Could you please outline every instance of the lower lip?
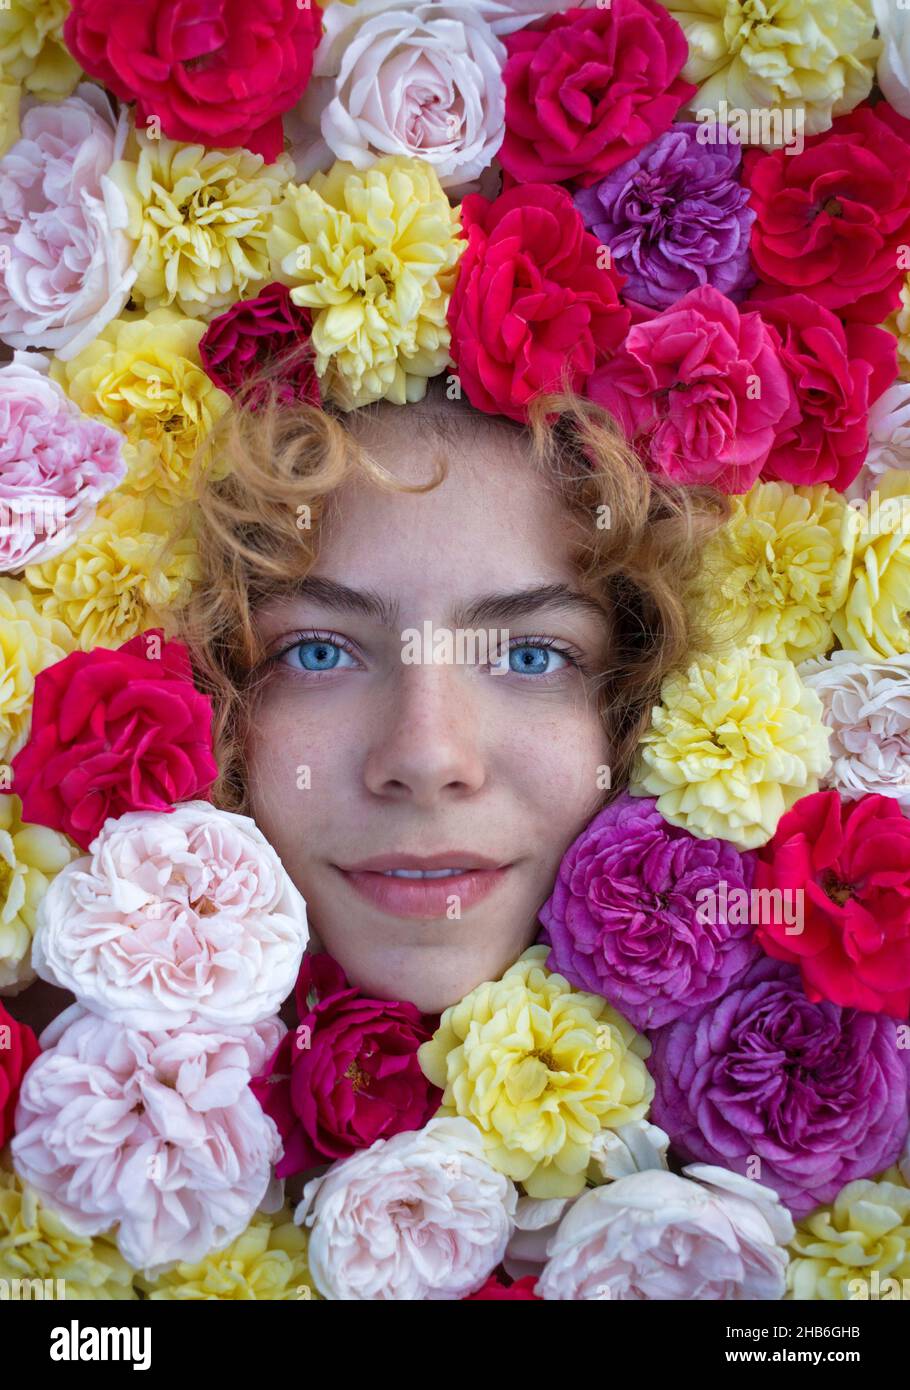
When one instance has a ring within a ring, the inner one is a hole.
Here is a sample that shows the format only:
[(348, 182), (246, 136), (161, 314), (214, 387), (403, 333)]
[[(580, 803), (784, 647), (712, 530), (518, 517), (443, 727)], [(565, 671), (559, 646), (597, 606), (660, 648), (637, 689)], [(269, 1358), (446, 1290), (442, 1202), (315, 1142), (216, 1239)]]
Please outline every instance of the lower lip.
[(382, 911), (398, 917), (430, 920), (450, 916), (454, 900), (460, 915), (490, 895), (506, 876), (508, 868), (480, 870), (438, 879), (405, 879), (368, 871), (338, 871), (357, 893)]

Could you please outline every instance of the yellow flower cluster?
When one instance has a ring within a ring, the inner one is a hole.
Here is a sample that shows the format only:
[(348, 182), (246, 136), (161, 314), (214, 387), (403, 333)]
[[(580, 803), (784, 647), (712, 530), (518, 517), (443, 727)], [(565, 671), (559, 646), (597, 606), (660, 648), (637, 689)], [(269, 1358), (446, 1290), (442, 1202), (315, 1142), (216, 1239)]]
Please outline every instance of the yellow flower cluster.
[(152, 492), (164, 503), (175, 503), (192, 497), (199, 483), (193, 467), (198, 448), (229, 404), (229, 397), (212, 383), (201, 365), (198, 346), (206, 325), (161, 307), (143, 316), (124, 316), (110, 323), (94, 341), (69, 361), (53, 360), (50, 374), (84, 412), (120, 430), (129, 442), (125, 450), (130, 469), (123, 491)]
[(111, 177), (123, 194), (128, 211), (128, 234), (138, 245), (139, 272), (131, 294), (148, 309), (175, 305), (186, 316), (210, 320), (239, 298), (250, 297), (270, 277), (267, 236), (282, 189), (294, 176), (292, 159), (283, 154), (274, 165), (266, 166), (262, 157), (241, 149), (227, 151), (184, 144), (138, 131), (133, 133), (124, 159), (112, 167)]
[(210, 1254), (196, 1264), (183, 1263), (152, 1280), (140, 1275), (136, 1285), (149, 1299), (191, 1301), (231, 1300), (310, 1301), (321, 1299), (310, 1276), (307, 1261), (308, 1234), (305, 1230), (294, 1224), (290, 1210), (285, 1208), (273, 1216), (257, 1213), (245, 1231), (226, 1248)]
[(833, 1204), (819, 1208), (799, 1224), (791, 1248), (792, 1257), (788, 1272), (788, 1299), (833, 1301), (906, 1298), (910, 1289), (910, 1189), (897, 1167), (886, 1170), (877, 1181), (861, 1180), (851, 1182), (841, 1190)]
[[(41, 1204), (32, 1190), (23, 1185), (5, 1157), (0, 1163), (0, 1277), (12, 1285), (14, 1281), (42, 1281), (49, 1280), (54, 1281), (48, 1290), (51, 1297), (61, 1296), (68, 1300), (102, 1300), (131, 1301), (137, 1297), (132, 1284), (134, 1271), (126, 1264), (113, 1241), (104, 1236), (82, 1237), (70, 1232), (55, 1213)], [(34, 1284), (23, 1297), (39, 1296)]]
[(686, 671), (669, 675), (661, 686), (661, 703), (653, 709), (651, 725), (643, 737), (630, 790), (637, 795), (654, 795), (663, 818), (700, 837), (728, 839), (743, 849), (757, 848), (771, 838), (781, 816), (800, 798), (818, 789), (818, 779), (830, 768), (829, 733), (822, 721), (822, 706), (817, 694), (802, 683), (792, 662), (759, 656), (750, 646), (732, 655), (695, 659)]
[[(18, 139), (20, 134), (19, 119), (19, 111), (21, 91), (17, 84), (0, 81), (0, 159)], [(2, 19), (2, 10), (0, 10), (0, 19)]]
[(0, 71), (5, 79), (21, 83), (26, 92), (43, 99), (58, 100), (71, 94), (81, 76), (79, 67), (64, 45), (62, 37), (63, 23), (69, 11), (67, 0), (7, 0), (0, 7)]
[(167, 609), (181, 606), (188, 599), (190, 584), (198, 575), (196, 544), (191, 534), (174, 532), (175, 512), (151, 497), (141, 498), (115, 492), (103, 501), (93, 524), (58, 556), (26, 569), (26, 579), (45, 618), (66, 626), (81, 649), (87, 651), (96, 646), (117, 647), (146, 628), (164, 624)]
[(17, 795), (0, 795), (0, 994), (14, 994), (36, 977), (31, 965), (31, 945), (36, 925), (37, 908), (51, 880), (78, 852), (66, 837), (45, 826), (22, 823), (21, 802)]
[(699, 623), (718, 640), (732, 643), (753, 637), (762, 655), (797, 662), (826, 654), (833, 644), (831, 619), (845, 601), (855, 538), (860, 526), (859, 516), (838, 492), (825, 485), (798, 487), (782, 482), (757, 483), (746, 495), (732, 498), (732, 517), (709, 542), (693, 600)]
[(417, 1056), (425, 1075), (445, 1092), (439, 1114), (468, 1117), (481, 1130), (489, 1163), (524, 1187), (531, 1197), (573, 1197), (584, 1189), (593, 1141), (602, 1130), (645, 1118), (655, 1087), (643, 1063), (651, 1047), (601, 996), (574, 991), (563, 976), (546, 970), (547, 946), (535, 946), (526, 951), (498, 982), (482, 983), (458, 1004), (445, 1010), (432, 1040), (422, 1045)]
[(884, 323), (883, 327), (895, 336), (897, 349), (899, 377), (906, 381), (910, 380), (910, 275), (908, 275), (900, 289), (900, 307), (893, 312)]
[(870, 93), (881, 43), (876, 37), (872, 0), (697, 0), (661, 0), (683, 28), (689, 45), (689, 57), (682, 76), (699, 86), (687, 109), (722, 111), (721, 102), (729, 109), (748, 113), (774, 110), (804, 112), (805, 136), (828, 130), (834, 117), (853, 109)]
[(427, 379), (441, 372), (448, 361), (450, 337), (445, 316), (462, 248), (458, 210), (452, 208), (431, 166), (409, 158), (388, 156), (363, 173), (347, 163), (337, 162), (327, 174), (316, 174), (307, 185), (291, 185), (275, 217), (269, 240), (274, 275), (292, 287), (293, 302), (311, 309), (313, 316), (312, 340), (324, 395), (349, 409), (385, 398), (401, 405), (424, 397)]
[(857, 651), (866, 659), (895, 656), (910, 651), (910, 473), (895, 469), (881, 475), (871, 496), (859, 511), (860, 525), (856, 539), (846, 602), (832, 620), (833, 630), (842, 647)]
[(62, 659), (74, 646), (71, 633), (55, 614), (42, 612), (26, 584), (3, 575), (0, 579), (0, 764), (8, 763), (28, 739), (35, 677), (40, 671)]

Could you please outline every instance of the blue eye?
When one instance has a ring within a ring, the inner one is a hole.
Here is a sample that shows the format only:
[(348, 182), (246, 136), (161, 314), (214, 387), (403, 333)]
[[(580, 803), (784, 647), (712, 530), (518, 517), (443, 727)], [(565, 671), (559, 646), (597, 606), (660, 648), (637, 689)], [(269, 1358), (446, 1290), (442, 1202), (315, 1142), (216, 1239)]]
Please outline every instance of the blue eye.
[(549, 646), (527, 643), (511, 647), (508, 654), (509, 670), (520, 674), (534, 676), (548, 674), (568, 664), (568, 659), (564, 654)]
[(298, 669), (314, 672), (328, 671), (342, 667), (350, 667), (356, 664), (351, 656), (337, 643), (323, 639), (307, 639), (288, 649), (283, 658)]

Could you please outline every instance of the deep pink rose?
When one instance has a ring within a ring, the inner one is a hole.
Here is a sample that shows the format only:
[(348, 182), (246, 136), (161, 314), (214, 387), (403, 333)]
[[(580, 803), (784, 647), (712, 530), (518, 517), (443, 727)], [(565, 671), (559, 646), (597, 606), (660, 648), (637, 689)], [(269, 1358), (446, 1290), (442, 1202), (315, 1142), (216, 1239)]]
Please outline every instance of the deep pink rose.
[(537, 1280), (535, 1275), (526, 1276), (508, 1285), (502, 1282), (494, 1272), (478, 1290), (461, 1301), (543, 1301), (533, 1290)]
[(598, 264), (601, 246), (587, 231), (567, 191), (544, 183), (515, 186), (492, 202), (475, 193), (462, 202), (462, 221), (467, 244), (447, 314), (452, 336), (451, 351), (463, 389), (474, 408), (522, 421), (532, 397), (560, 387), (564, 373), (575, 390), (581, 391), (591, 373), (619, 347), (629, 327), (630, 313), (620, 302), (618, 292), (625, 279), (614, 270)]
[(96, 648), (89, 652), (75, 652), (37, 674), (30, 737), (12, 761), (13, 791), (21, 797), (23, 820), (63, 831), (86, 850), (107, 819), (133, 811), (169, 811), (175, 803), (204, 796), (217, 774), (211, 735), (212, 708), (208, 697), (195, 690), (187, 648), (177, 642), (164, 642), (159, 630), (139, 634), (118, 649)]
[(755, 303), (764, 321), (778, 330), (782, 343), (780, 358), (790, 382), (790, 405), (778, 427), (773, 447), (762, 472), (764, 478), (780, 479), (796, 485), (828, 484), (843, 492), (856, 477), (864, 461), (868, 444), (868, 415), (870, 406), (893, 382), (897, 374), (896, 339), (883, 329), (859, 323), (843, 324), (835, 314), (804, 294), (795, 294)]
[[(0, 1033), (4, 1044), (0, 1049), (0, 1149), (5, 1145), (14, 1132), (14, 1118), (21, 1084), (26, 1072), (41, 1051), (32, 1028), (10, 1015), (0, 1000)], [(8, 1030), (8, 1035), (1, 1031)]]
[(442, 1093), (425, 1078), (417, 1059), (417, 1048), (432, 1036), (432, 1029), (413, 1004), (365, 998), (348, 986), (340, 966), (327, 954), (305, 956), (295, 989), (299, 1024), (284, 1037), (264, 1071), (250, 1083), (265, 1112), (276, 1122), (284, 1143), (284, 1155), (276, 1168), (277, 1177), (286, 1177), (349, 1155), (401, 1132), (421, 1129), (439, 1107)]
[(311, 320), (307, 311), (295, 305), (286, 286), (276, 282), (266, 286), (255, 298), (236, 302), (210, 323), (199, 344), (200, 356), (207, 375), (220, 388), (232, 396), (257, 373), (267, 371), (276, 383), (280, 399), (289, 403), (300, 400), (319, 406), (321, 399), (313, 354), (309, 347)]
[(744, 493), (756, 481), (774, 443), (775, 431), (790, 403), (789, 383), (779, 358), (779, 341), (757, 312), (741, 312), (727, 297), (708, 285), (689, 292), (672, 307), (631, 329), (623, 349), (588, 381), (588, 396), (612, 412), (651, 468), (685, 484), (711, 484), (729, 493)]
[(846, 319), (879, 323), (897, 306), (905, 271), (901, 269), (898, 248), (910, 240), (910, 123), (883, 102), (874, 108), (864, 104), (836, 120), (830, 130), (806, 140), (803, 152), (750, 150), (744, 158), (744, 178), (751, 191), (750, 205), (756, 214), (751, 241), (752, 260), (761, 280), (776, 292), (801, 291)]
[(273, 163), (283, 148), (282, 114), (296, 104), (310, 80), (315, 49), (321, 37), (322, 12), (316, 0), (302, 7), (293, 0), (153, 0), (73, 0), (63, 31), (65, 42), (84, 70), (124, 101), (136, 101), (136, 124), (141, 129), (158, 116), (163, 133), (173, 139), (224, 148), (244, 146)]
[(688, 58), (688, 45), (682, 28), (657, 0), (613, 0), (609, 8), (573, 9), (553, 16), (542, 28), (521, 30), (504, 39), (509, 55), (503, 74), (506, 86), (506, 134), (497, 159), (519, 181), (574, 181), (587, 187), (641, 151), (648, 143), (668, 129), (681, 105), (698, 90), (679, 76)]

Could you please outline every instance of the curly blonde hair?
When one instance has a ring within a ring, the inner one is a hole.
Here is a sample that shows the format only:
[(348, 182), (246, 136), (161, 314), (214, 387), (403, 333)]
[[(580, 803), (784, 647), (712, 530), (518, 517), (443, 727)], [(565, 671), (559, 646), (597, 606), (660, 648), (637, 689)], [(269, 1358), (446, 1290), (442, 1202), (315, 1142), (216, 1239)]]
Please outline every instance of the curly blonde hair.
[[(264, 656), (254, 623), (257, 608), (276, 595), (293, 592), (317, 562), (321, 521), (338, 487), (355, 476), (382, 490), (426, 491), (440, 483), (442, 473), (419, 485), (401, 483), (380, 466), (357, 436), (353, 421), (376, 408), (346, 414), (282, 401), (276, 389), (258, 386), (237, 398), (209, 438), (198, 466), (220, 480), (206, 482), (193, 508), (202, 576), (178, 619), (178, 634), (190, 647), (198, 685), (213, 701), (215, 746), (221, 773), (212, 793), (216, 806), (249, 814), (243, 752), (256, 701), (256, 670)], [(435, 387), (422, 403), (388, 409), (407, 409), (409, 425), (447, 440), (480, 421), (520, 433), (527, 449), (529, 466), (537, 468), (565, 506), (580, 582), (597, 597), (612, 622), (611, 661), (597, 676), (598, 697), (611, 748), (610, 799), (627, 782), (634, 752), (666, 673), (684, 663), (691, 649), (705, 647), (708, 635), (694, 632), (685, 597), (709, 534), (727, 517), (726, 498), (709, 488), (683, 488), (648, 473), (605, 411), (566, 392), (539, 398), (533, 405), (527, 427), (479, 416)]]

